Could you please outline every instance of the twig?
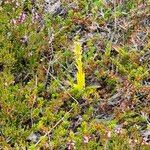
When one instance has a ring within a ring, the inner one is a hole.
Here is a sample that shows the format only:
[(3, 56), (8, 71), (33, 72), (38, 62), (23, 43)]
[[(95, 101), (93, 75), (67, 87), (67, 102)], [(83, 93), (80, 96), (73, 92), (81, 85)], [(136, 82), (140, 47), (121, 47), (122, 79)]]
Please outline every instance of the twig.
[[(52, 129), (47, 132), (47, 134), (46, 132), (44, 136), (41, 136), (43, 137), (39, 139), (34, 146), (36, 147), (42, 140), (43, 138), (47, 136), (60, 124), (64, 119), (65, 115), (51, 128)], [(65, 113), (69, 113), (74, 109), (72, 108), (67, 112)]]
[(76, 100), (78, 99), (76, 99), (68, 92), (64, 86), (62, 86), (61, 81), (60, 81), (57, 79), (49, 72), (50, 76), (55, 80), (58, 82), (58, 83), (67, 93), (78, 105), (80, 103)]
[[(31, 120), (31, 121), (32, 127), (33, 125), (32, 113), (34, 105), (37, 99), (36, 97), (35, 97), (33, 102), (30, 114)], [(35, 77), (35, 88), (37, 88), (38, 83), (37, 74)]]
[(52, 52), (52, 58), (49, 60), (48, 67), (46, 75), (45, 84), (45, 89), (47, 89), (49, 77), (49, 73), (51, 69), (52, 72), (53, 68), (51, 64), (53, 63), (51, 63), (53, 58), (53, 50), (52, 43), (50, 43), (50, 45)]

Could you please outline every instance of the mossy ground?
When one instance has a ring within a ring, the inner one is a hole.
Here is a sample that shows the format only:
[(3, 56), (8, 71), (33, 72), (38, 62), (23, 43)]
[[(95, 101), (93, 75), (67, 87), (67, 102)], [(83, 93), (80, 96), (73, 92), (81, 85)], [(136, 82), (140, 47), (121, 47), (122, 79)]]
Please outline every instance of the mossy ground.
[[(32, 150), (63, 150), (67, 149), (88, 150), (150, 150), (150, 54), (150, 0), (115, 0), (109, 1), (101, 0), (62, 0), (58, 10), (53, 13), (45, 12), (42, 0), (36, 2), (28, 0), (24, 2), (20, 1), (12, 1), (6, 0), (0, 2), (0, 88), (0, 149), (5, 150), (23, 150), (27, 149)], [(85, 88), (81, 90), (73, 88), (72, 84), (77, 82), (76, 76), (77, 70), (73, 50), (76, 39), (82, 44), (82, 60), (85, 77)]]

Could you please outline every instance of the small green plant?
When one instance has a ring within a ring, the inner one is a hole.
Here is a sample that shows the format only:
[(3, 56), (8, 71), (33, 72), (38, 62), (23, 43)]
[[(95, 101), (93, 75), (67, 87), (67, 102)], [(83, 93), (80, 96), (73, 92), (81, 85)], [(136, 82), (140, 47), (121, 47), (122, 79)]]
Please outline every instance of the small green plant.
[(74, 52), (76, 65), (77, 69), (76, 77), (77, 81), (77, 84), (74, 84), (74, 88), (78, 90), (83, 90), (85, 87), (85, 74), (83, 70), (82, 54), (82, 48), (80, 42), (75, 42)]

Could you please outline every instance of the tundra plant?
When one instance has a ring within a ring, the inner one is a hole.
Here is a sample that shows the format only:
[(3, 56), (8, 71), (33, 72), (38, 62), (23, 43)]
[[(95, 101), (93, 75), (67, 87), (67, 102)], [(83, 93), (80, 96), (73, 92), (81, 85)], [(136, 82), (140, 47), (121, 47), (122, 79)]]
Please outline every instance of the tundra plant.
[(79, 42), (75, 42), (74, 51), (75, 60), (77, 71), (76, 75), (77, 83), (78, 84), (74, 84), (74, 88), (78, 90), (83, 90), (85, 87), (85, 74), (83, 70), (82, 54), (82, 50), (81, 43)]

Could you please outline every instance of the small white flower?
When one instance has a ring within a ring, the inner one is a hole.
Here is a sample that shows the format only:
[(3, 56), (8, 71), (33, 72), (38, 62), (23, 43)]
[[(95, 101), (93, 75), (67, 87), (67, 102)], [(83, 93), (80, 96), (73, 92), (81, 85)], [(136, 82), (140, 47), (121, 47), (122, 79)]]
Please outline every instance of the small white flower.
[(108, 131), (107, 136), (109, 139), (111, 137), (111, 133), (112, 132)]
[(86, 143), (88, 143), (90, 138), (91, 137), (85, 136), (83, 138), (83, 142)]

